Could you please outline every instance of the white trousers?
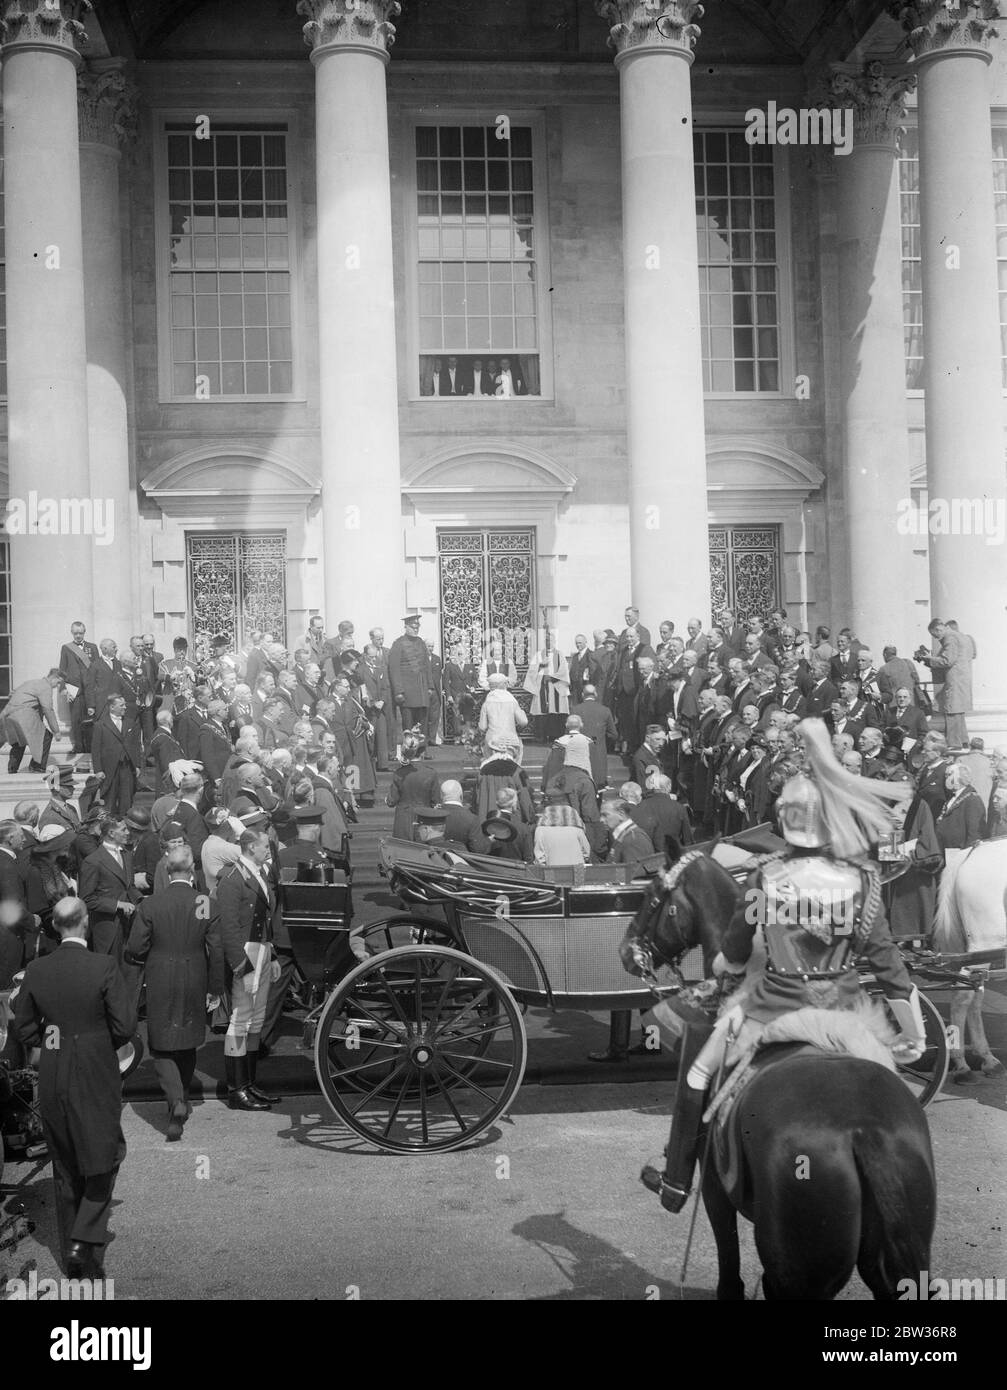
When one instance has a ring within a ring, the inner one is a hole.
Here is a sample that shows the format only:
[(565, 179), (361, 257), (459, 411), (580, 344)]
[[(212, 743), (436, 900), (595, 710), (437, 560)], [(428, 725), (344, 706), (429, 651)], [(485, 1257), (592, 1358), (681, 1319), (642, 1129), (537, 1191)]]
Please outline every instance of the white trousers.
[(226, 1034), (224, 1050), (226, 1056), (245, 1056), (249, 1037), (254, 1037), (257, 1051), (258, 1039), (265, 1018), (270, 987), (270, 972), (268, 965), (262, 972), (258, 989), (251, 993), (246, 989), (245, 980), (250, 979), (250, 975), (233, 980), (232, 988), (232, 1009)]

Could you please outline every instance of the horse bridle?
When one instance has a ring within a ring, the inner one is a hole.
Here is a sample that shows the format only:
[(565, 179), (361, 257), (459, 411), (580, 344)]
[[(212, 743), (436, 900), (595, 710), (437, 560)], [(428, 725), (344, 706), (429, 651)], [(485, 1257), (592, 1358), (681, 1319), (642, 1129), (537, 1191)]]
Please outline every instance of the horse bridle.
[[(652, 992), (661, 996), (681, 990), (684, 986), (684, 979), (677, 964), (690, 947), (683, 941), (681, 949), (671, 958), (660, 951), (654, 938), (654, 925), (659, 914), (656, 909), (649, 912), (646, 923), (639, 936), (632, 941), (631, 953), (643, 979)], [(658, 905), (669, 918), (677, 916), (677, 905), (670, 900), (671, 894), (680, 881), (685, 869), (705, 855), (703, 850), (694, 849), (687, 852), (668, 870), (659, 872), (655, 877), (649, 908), (658, 901), (657, 886), (659, 882), (664, 891)], [(671, 984), (661, 984), (657, 979), (655, 971), (655, 954), (672, 971), (674, 979)]]

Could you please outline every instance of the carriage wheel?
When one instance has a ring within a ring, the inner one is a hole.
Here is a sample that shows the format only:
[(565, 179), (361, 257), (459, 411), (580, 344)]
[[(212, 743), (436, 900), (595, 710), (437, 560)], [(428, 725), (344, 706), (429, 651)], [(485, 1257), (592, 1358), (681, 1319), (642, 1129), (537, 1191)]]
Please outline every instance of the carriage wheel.
[(369, 951), (389, 951), (405, 945), (441, 945), (457, 948), (457, 940), (444, 920), (430, 916), (400, 912), (392, 916), (369, 923), (355, 933), (368, 947)]
[[(927, 1046), (920, 1058), (911, 1064), (898, 1064), (898, 1072), (916, 1096), (922, 1106), (926, 1106), (943, 1085), (947, 1074), (950, 1057), (946, 1025), (933, 1002), (926, 994), (920, 992), (919, 996)], [(894, 1023), (894, 1016), (888, 1011), (889, 1020)]]
[(527, 1042), (522, 1017), (505, 983), (495, 972), (454, 948), (437, 945), (419, 945), (396, 948), (362, 963), (341, 981), (324, 1006), (315, 1035), (315, 1066), (322, 1092), (337, 1116), (357, 1134), (385, 1150), (395, 1152), (445, 1152), (471, 1142), (505, 1112), (522, 1082), (527, 1056)]

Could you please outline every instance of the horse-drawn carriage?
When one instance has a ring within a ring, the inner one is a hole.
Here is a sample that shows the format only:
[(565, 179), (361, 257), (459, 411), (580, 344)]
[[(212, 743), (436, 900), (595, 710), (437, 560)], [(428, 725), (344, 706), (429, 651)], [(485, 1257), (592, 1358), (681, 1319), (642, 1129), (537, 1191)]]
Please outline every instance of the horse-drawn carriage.
[[(381, 844), (381, 868), (406, 909), (353, 931), (346, 888), (292, 882), (282, 886), (285, 916), (298, 961), (315, 995), (305, 1028), (323, 1095), (341, 1121), (378, 1148), (398, 1152), (443, 1152), (470, 1143), (506, 1113), (522, 1082), (528, 1052), (523, 1013), (528, 1006), (593, 1010), (647, 1009), (662, 995), (703, 980), (704, 958), (698, 947), (645, 980), (625, 973), (618, 948), (650, 892), (649, 877), (633, 878), (634, 866), (608, 865), (548, 869), (393, 839)], [(901, 1070), (923, 1105), (941, 1088), (949, 1065), (945, 1024), (931, 1001), (922, 996), (929, 1049), (918, 1062)], [(754, 856), (741, 835), (722, 854), (736, 882), (742, 883)], [(643, 868), (663, 867), (663, 856)]]

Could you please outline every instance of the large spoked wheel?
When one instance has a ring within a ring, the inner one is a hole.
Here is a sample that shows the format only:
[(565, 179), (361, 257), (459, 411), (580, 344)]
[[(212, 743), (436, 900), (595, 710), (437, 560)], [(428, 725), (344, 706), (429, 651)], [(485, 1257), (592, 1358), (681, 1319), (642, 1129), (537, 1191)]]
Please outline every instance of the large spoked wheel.
[[(925, 1051), (917, 1061), (906, 1065), (898, 1064), (898, 1072), (916, 1096), (923, 1107), (940, 1091), (946, 1078), (950, 1056), (947, 1032), (947, 1027), (934, 1004), (926, 994), (920, 992), (919, 996), (927, 1046)], [(889, 1010), (889, 1017), (894, 1025), (895, 1021)]]
[(505, 1113), (520, 1086), (526, 1065), (527, 1043), (522, 1017), (504, 981), (492, 970), (454, 948), (429, 944), (398, 947), (363, 962), (340, 982), (323, 1007), (315, 1035), (315, 1066), (321, 1090), (335, 1113), (352, 1131), (384, 1150), (403, 1153), (449, 1151), (473, 1141)]

